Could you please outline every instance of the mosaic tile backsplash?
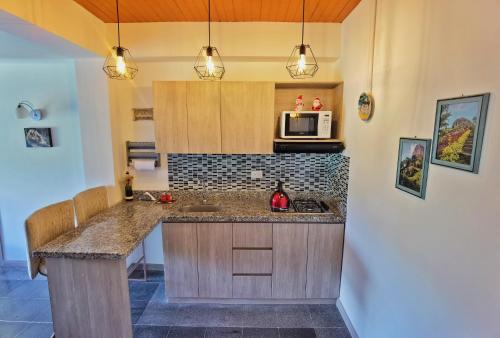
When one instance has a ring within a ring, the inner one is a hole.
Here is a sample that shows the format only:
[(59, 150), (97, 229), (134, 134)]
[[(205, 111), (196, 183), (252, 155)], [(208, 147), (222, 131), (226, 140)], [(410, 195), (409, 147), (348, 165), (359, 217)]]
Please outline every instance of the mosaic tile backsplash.
[[(207, 190), (214, 191), (240, 190), (259, 191), (271, 191), (275, 189), (277, 180), (285, 181), (285, 190), (292, 192), (327, 192), (339, 197), (344, 203), (347, 199), (347, 193), (349, 173), (349, 158), (340, 154), (301, 154), (243, 155), (202, 154), (168, 154), (168, 165), (169, 185), (171, 190), (202, 190), (204, 183)], [(262, 179), (251, 179), (251, 171), (261, 170), (263, 174)]]

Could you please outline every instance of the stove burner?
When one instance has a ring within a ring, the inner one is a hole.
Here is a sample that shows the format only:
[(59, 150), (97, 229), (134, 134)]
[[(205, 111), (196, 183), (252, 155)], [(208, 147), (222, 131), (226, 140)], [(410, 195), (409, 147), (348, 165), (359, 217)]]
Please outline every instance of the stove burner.
[(294, 207), (296, 212), (303, 213), (323, 213), (324, 211), (318, 202), (314, 200), (310, 199), (297, 199), (292, 201)]

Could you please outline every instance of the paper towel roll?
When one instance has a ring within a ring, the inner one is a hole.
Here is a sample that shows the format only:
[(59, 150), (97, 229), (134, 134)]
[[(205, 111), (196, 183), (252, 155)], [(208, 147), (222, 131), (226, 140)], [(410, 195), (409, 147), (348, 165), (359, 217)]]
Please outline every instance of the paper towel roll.
[(133, 160), (133, 167), (138, 171), (151, 171), (155, 169), (155, 160), (143, 159), (137, 159)]

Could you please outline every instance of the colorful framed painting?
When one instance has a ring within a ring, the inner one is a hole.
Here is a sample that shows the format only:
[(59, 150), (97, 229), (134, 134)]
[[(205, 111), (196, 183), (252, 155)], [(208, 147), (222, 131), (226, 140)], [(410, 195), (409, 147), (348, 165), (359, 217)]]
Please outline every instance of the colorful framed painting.
[(434, 164), (442, 165), (475, 173), (478, 173), (485, 126), (490, 94), (485, 94), (441, 100), (438, 100), (436, 113), (431, 161)]
[(24, 130), (25, 134), (25, 138), (26, 146), (29, 148), (52, 147), (53, 147), (52, 138), (51, 128), (25, 128)]
[(431, 139), (404, 138), (400, 138), (397, 168), (396, 188), (397, 188), (420, 198), (425, 199), (431, 143)]

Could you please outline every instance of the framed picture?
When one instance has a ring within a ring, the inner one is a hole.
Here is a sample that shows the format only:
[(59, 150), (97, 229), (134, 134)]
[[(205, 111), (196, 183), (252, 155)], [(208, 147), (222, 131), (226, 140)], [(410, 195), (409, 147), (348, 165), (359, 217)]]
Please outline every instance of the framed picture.
[(47, 147), (53, 147), (51, 131), (51, 128), (24, 128), (26, 145), (28, 148)]
[(442, 165), (475, 173), (478, 173), (486, 119), (490, 94), (486, 94), (448, 99), (442, 100), (438, 100), (437, 105), (431, 161), (434, 164)]
[(397, 168), (396, 188), (400, 189), (411, 194), (423, 199), (425, 199), (426, 187), (428, 171), (431, 142), (431, 139), (404, 138), (400, 138)]

